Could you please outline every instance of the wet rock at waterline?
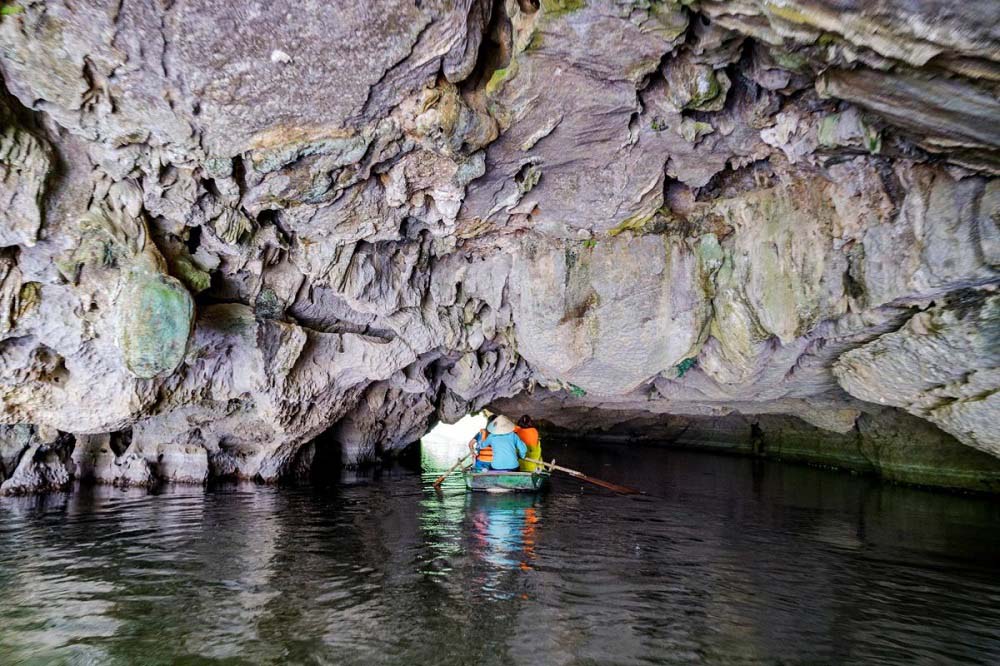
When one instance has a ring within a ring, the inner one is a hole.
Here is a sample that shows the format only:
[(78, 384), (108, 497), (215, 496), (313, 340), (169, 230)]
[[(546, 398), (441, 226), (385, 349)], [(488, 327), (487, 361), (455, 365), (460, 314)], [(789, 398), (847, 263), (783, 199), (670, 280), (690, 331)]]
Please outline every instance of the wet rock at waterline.
[(0, 393), (3, 493), (62, 487), (74, 477), (127, 485), (233, 476), (271, 481), (307, 472), (334, 451), (344, 465), (372, 461), (416, 439), (437, 420), (452, 421), (490, 404), (538, 414), (554, 427), (645, 440), (690, 421), (688, 438), (738, 440), (748, 447), (877, 471), (901, 480), (990, 490), (998, 451), (996, 289), (1000, 281), (1000, 213), (997, 66), (1000, 54), (993, 2), (944, 3), (724, 2), (379, 2), (360, 8), (327, 3), (250, 4), (236, 16), (230, 4), (204, 0), (187, 4), (21, 2), (0, 17)]

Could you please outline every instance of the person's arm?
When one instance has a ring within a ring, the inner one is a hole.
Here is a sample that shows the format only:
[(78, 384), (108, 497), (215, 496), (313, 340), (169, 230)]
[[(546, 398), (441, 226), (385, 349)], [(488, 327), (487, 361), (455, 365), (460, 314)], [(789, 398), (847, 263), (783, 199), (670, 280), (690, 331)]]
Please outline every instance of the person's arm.
[(518, 454), (518, 458), (525, 458), (528, 451), (527, 447), (523, 441), (516, 434), (515, 436), (516, 442), (515, 446)]
[(482, 436), (481, 432), (475, 435), (469, 442), (469, 448), (471, 454), (476, 454), (480, 447)]

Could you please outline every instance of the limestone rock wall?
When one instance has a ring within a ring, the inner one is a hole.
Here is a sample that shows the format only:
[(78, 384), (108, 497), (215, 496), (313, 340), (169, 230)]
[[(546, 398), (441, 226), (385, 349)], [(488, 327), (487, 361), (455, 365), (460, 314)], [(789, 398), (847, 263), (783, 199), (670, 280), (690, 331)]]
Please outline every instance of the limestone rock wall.
[(994, 2), (773, 0), (484, 0), (346, 3), (191, 0), (162, 4), (132, 0), (7, 0), (0, 21), (0, 398), (2, 493), (61, 486), (73, 476), (122, 485), (235, 476), (272, 481), (304, 470), (336, 443), (346, 464), (368, 461), (416, 439), (433, 424), (491, 405), (532, 411), (582, 432), (627, 432), (692, 417), (725, 432), (731, 419), (801, 424), (816, 451), (840, 452), (904, 466), (911, 450), (886, 433), (908, 412), (939, 467), (969, 446), (985, 453), (965, 467), (988, 470), (1000, 423), (996, 290), (1000, 280), (999, 36)]

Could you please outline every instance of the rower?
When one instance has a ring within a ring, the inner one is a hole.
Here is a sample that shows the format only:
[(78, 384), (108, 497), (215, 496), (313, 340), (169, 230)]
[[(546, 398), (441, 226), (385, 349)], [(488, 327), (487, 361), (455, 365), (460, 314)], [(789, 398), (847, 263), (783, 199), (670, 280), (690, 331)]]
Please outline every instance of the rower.
[(494, 421), (498, 415), (492, 415), (487, 422), (486, 428), (480, 430), (468, 444), (471, 454), (475, 456), (474, 471), (479, 472), (488, 471), (493, 460), (493, 450), (491, 445), (486, 443), (489, 433), (488, 428)]

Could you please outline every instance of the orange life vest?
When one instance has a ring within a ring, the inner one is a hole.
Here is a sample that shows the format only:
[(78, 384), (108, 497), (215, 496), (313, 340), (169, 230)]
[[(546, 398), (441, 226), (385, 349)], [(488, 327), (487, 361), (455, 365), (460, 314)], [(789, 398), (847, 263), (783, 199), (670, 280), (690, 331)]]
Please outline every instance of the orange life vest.
[[(478, 450), (476, 458), (478, 462), (491, 463), (493, 459), (493, 451), (491, 446), (486, 446)], [(485, 429), (480, 431), (480, 445), (487, 440), (489, 434)]]
[(528, 428), (515, 427), (514, 431), (518, 436), (527, 446), (532, 447), (539, 445), (539, 433), (537, 429), (532, 427)]
[[(542, 456), (538, 430), (533, 427), (527, 428), (515, 427), (515, 432), (518, 436), (526, 445), (528, 450), (525, 458), (529, 458), (539, 460)], [(518, 462), (520, 471), (533, 472), (538, 468), (538, 464), (522, 459)]]

